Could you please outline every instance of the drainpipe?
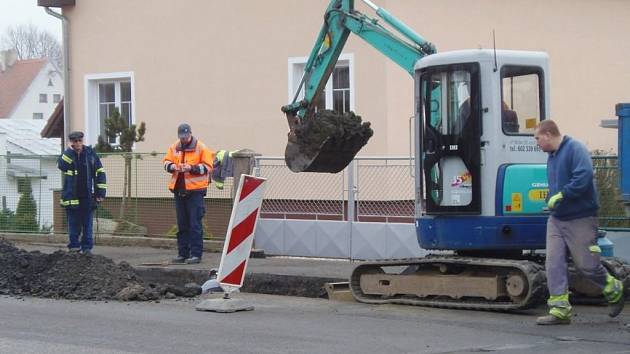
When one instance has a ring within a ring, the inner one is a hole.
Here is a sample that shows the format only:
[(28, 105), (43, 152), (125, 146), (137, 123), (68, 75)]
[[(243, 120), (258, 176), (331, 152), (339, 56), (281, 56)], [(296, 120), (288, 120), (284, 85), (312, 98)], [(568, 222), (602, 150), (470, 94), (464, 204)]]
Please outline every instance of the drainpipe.
[(62, 22), (63, 44), (62, 42), (63, 50), (63, 66), (64, 94), (64, 114), (63, 118), (64, 130), (62, 138), (62, 152), (65, 145), (65, 140), (69, 134), (70, 108), (70, 83), (69, 74), (70, 70), (69, 59), (69, 20), (64, 16), (52, 10), (48, 7), (44, 7), (46, 13), (61, 20)]

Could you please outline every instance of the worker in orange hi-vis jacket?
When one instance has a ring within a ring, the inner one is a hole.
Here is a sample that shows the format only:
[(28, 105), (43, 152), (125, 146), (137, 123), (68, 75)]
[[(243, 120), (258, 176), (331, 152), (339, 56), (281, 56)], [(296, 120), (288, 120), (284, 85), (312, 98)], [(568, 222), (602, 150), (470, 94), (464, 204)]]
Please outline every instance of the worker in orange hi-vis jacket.
[(193, 136), (190, 125), (182, 122), (178, 128), (178, 136), (179, 140), (172, 144), (163, 160), (165, 170), (172, 174), (168, 187), (175, 195), (178, 233), (177, 231), (178, 256), (172, 260), (176, 263), (196, 264), (200, 262), (203, 254), (203, 234), (202, 219), (205, 213), (204, 197), (207, 192), (212, 172), (215, 153), (202, 142)]

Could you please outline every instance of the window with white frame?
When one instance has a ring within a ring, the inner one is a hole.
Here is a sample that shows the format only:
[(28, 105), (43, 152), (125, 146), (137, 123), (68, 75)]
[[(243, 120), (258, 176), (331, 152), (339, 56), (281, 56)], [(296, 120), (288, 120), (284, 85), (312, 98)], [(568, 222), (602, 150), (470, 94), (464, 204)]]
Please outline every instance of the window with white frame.
[[(324, 89), (324, 92), (319, 96), (318, 101), (315, 105), (317, 109), (328, 109), (343, 113), (354, 110), (354, 75), (353, 70), (354, 62), (352, 54), (342, 54), (339, 58), (335, 67)], [(306, 62), (309, 58), (303, 57), (298, 58), (289, 58), (289, 102), (292, 101), (299, 86), (304, 73)], [(300, 100), (304, 98), (304, 91), (302, 88), (297, 99)]]
[[(104, 137), (105, 131), (105, 120), (110, 117), (117, 108), (121, 116), (126, 119), (129, 125), (132, 125), (131, 106), (131, 85), (130, 81), (115, 81), (113, 82), (102, 82), (98, 84), (99, 90), (99, 111), (100, 135)], [(109, 138), (109, 144), (116, 144), (116, 138)]]
[[(90, 143), (97, 143), (99, 135), (104, 137), (105, 131), (105, 120), (111, 116), (116, 108), (122, 117), (131, 125), (135, 122), (134, 112), (133, 73), (114, 73), (112, 74), (100, 74), (86, 75), (86, 134)], [(109, 139), (109, 144), (117, 144), (116, 139)]]
[(47, 94), (39, 94), (39, 102), (42, 103), (46, 103), (48, 102), (47, 98)]
[(61, 95), (59, 94), (53, 94), (53, 103), (59, 103), (61, 100)]
[(348, 66), (339, 66), (334, 69), (332, 76), (332, 102), (333, 110), (339, 112), (345, 113), (350, 111), (350, 71)]

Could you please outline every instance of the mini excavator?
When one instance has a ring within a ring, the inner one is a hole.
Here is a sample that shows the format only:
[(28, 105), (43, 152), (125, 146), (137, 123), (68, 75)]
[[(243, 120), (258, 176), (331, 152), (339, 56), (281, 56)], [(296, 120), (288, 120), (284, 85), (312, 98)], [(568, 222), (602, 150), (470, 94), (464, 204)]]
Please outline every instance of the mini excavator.
[[(547, 214), (545, 209), (548, 190), (546, 171), (546, 154), (539, 149), (533, 136), (537, 124), (549, 116), (549, 86), (548, 55), (542, 52), (474, 49), (438, 53), (434, 46), (386, 10), (367, 0), (363, 0), (393, 31), (355, 9), (353, 0), (331, 0), (326, 10), (323, 25), (305, 66), (305, 72), (293, 102), (282, 107), (289, 124), (289, 136), (285, 154), (286, 165), (294, 172), (339, 172), (348, 165), (373, 134), (370, 125), (354, 115), (317, 110), (316, 102), (333, 70), (350, 33), (354, 33), (390, 59), (412, 76), (415, 95), (415, 163), (416, 227), (419, 245), (426, 250), (440, 251), (423, 258), (369, 262), (358, 265), (351, 274), (350, 285), (354, 297), (360, 302), (377, 304), (392, 303), (439, 307), (490, 310), (517, 310), (540, 304), (546, 297), (544, 258), (545, 239)], [(604, 265), (616, 275), (627, 271), (619, 260), (607, 260)]]

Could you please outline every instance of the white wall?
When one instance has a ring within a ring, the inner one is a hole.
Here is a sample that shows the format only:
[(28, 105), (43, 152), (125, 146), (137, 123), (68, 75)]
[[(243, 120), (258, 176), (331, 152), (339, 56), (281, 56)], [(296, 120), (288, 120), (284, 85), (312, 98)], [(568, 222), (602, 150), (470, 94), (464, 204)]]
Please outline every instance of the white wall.
[(41, 160), (41, 168), (47, 175), (47, 179), (32, 179), (32, 186), (33, 196), (37, 204), (38, 210), (37, 219), (40, 227), (53, 225), (53, 213), (54, 205), (59, 202), (53, 199), (53, 189), (61, 189), (61, 175), (56, 165), (56, 161), (52, 159)]

